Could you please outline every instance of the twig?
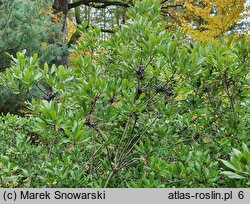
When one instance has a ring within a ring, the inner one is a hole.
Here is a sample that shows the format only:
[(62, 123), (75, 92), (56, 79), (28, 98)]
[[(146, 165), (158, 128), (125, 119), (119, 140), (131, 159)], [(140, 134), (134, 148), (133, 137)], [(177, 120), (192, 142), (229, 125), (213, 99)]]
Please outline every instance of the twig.
[(108, 178), (104, 186), (104, 188), (107, 188), (112, 178), (116, 172), (115, 168), (114, 170), (110, 171), (112, 172), (110, 173)]
[[(127, 152), (126, 154), (122, 154), (120, 158), (120, 161), (124, 161), (128, 156), (130, 154), (134, 147), (140, 140), (144, 135), (145, 131), (146, 133), (147, 131), (155, 122), (158, 118), (157, 116), (151, 123), (152, 124), (149, 124), (147, 128), (140, 134), (138, 138), (132, 146)], [(130, 143), (126, 146), (129, 146), (134, 139), (135, 139), (137, 135), (136, 135), (128, 142)]]
[(124, 139), (127, 134), (128, 127), (130, 122), (130, 117), (129, 115), (127, 122), (122, 136), (119, 142), (117, 150), (115, 156), (115, 162), (117, 162), (117, 158), (121, 147), (121, 145)]

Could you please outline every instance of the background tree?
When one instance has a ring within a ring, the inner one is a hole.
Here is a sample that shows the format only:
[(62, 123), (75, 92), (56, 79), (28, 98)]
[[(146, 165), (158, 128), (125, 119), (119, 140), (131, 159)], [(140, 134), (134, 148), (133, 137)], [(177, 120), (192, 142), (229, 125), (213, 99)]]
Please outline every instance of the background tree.
[(208, 40), (213, 41), (217, 38), (223, 36), (245, 17), (245, 15), (242, 15), (244, 11), (244, 4), (246, 0), (208, 0), (199, 1), (195, 0), (181, 1), (177, 0), (171, 1), (165, 1), (165, 0), (161, 3), (163, 4), (162, 11), (164, 15), (171, 19), (167, 27), (179, 26), (185, 29), (191, 35), (193, 39), (200, 41), (204, 41)]
[(18, 0), (2, 0), (0, 7), (0, 70), (4, 70), (5, 68), (9, 66), (10, 61), (10, 57), (5, 53), (7, 52), (14, 55), (18, 51), (25, 49), (28, 55), (32, 55), (34, 53), (38, 53), (41, 57), (41, 62), (45, 62), (45, 61), (49, 63), (60, 59), (61, 53), (63, 48), (61, 43), (60, 24), (51, 21), (52, 16), (50, 12), (51, 2), (50, 0), (28, 0), (24, 1)]

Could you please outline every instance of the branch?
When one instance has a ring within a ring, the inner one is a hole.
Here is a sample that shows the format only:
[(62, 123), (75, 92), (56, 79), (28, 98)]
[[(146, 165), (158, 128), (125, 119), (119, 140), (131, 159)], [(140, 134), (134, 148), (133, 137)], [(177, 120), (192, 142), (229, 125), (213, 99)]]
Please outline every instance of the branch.
[(104, 186), (104, 188), (107, 188), (112, 178), (116, 172), (116, 170), (112, 170), (111, 173), (110, 173), (108, 178)]
[(179, 7), (183, 7), (183, 5), (181, 4), (176, 4), (174, 5), (170, 5), (162, 6), (162, 9), (165, 9)]
[[(145, 129), (142, 133), (138, 135), (135, 135), (131, 138), (125, 146), (120, 156), (119, 161), (120, 162), (119, 164), (120, 166), (121, 162), (125, 161), (128, 157), (136, 144), (139, 142), (144, 135), (151, 127), (159, 117), (158, 115)], [(126, 148), (130, 146), (130, 145), (132, 146), (128, 149)], [(136, 138), (138, 136), (137, 140)], [(135, 141), (134, 142), (134, 143), (131, 142)], [(127, 150), (127, 152), (124, 151)]]
[(101, 32), (108, 33), (114, 34), (113, 33), (115, 32), (113, 30), (105, 29), (101, 28)]
[(113, 6), (111, 5), (117, 6), (126, 7), (126, 8), (130, 6), (130, 4), (128, 3), (126, 3), (118, 1), (102, 0), (80, 0), (76, 2), (74, 2), (69, 4), (68, 7), (69, 10), (73, 8), (77, 7), (84, 4), (85, 5), (89, 6), (89, 3), (98, 3), (103, 4), (99, 7), (101, 8), (104, 8), (108, 6)]

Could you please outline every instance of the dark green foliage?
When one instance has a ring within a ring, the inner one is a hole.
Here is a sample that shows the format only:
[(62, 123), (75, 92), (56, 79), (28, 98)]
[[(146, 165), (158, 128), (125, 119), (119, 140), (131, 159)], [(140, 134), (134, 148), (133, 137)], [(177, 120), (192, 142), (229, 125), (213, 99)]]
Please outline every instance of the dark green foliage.
[(62, 37), (60, 33), (61, 25), (51, 22), (51, 15), (48, 10), (52, 4), (52, 0), (28, 0), (24, 1), (20, 0), (1, 0), (2, 4), (0, 6), (0, 69), (2, 69), (9, 66), (10, 61), (10, 57), (5, 53), (7, 52), (13, 55), (15, 55), (17, 51), (20, 51), (26, 48), (28, 56), (34, 53), (38, 53), (40, 57), (39, 61), (40, 60), (43, 64), (45, 61), (48, 63), (54, 60), (59, 60), (61, 55), (62, 49)]
[[(80, 29), (84, 34), (84, 41), (73, 47), (72, 51), (79, 54), (70, 68), (51, 66), (40, 67), (37, 61), (37, 54), (29, 58), (23, 52), (18, 54), (12, 65), (0, 78), (5, 86), (17, 95), (28, 93), (33, 97), (27, 104), (23, 117), (11, 115), (2, 116), (0, 122), (0, 140), (2, 144), (0, 151), (0, 186), (5, 187), (249, 187), (249, 149), (249, 78), (249, 44), (244, 37), (226, 42), (222, 40), (219, 44), (200, 43), (189, 45), (183, 33), (176, 31), (166, 31), (160, 17), (160, 5), (151, 0), (146, 0), (135, 5), (128, 13), (130, 19), (126, 25), (107, 41), (102, 41), (100, 29), (90, 28), (85, 33), (84, 28)], [(34, 94), (38, 89), (42, 92), (38, 95)], [(229, 155), (233, 149), (234, 154), (230, 159)]]

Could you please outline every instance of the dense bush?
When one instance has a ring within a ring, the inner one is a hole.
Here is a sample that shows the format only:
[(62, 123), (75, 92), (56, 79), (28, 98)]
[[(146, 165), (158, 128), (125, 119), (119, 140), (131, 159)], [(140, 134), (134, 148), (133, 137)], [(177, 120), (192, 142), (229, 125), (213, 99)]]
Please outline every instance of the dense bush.
[[(89, 29), (79, 28), (84, 33), (84, 41), (73, 47), (72, 52), (79, 54), (71, 68), (50, 66), (39, 67), (37, 55), (26, 57), (25, 52), (19, 53), (6, 73), (1, 75), (2, 84), (17, 95), (28, 94), (32, 96), (26, 103), (22, 110), (24, 117), (9, 114), (1, 116), (0, 125), (0, 139), (2, 144), (0, 148), (0, 182), (2, 187), (245, 187), (249, 185), (249, 129), (249, 54), (250, 44), (242, 37), (236, 40), (222, 41), (215, 45), (207, 43), (191, 44), (185, 39), (185, 35), (176, 31), (166, 31), (160, 17), (160, 5), (148, 0), (137, 4), (127, 12), (131, 20), (107, 41), (101, 41), (100, 30), (96, 28)], [(229, 162), (229, 155), (233, 147), (236, 154)], [(243, 142), (245, 161), (239, 151)], [(233, 167), (236, 159), (242, 162), (237, 167)]]

